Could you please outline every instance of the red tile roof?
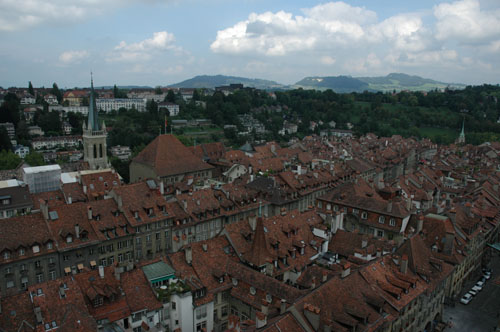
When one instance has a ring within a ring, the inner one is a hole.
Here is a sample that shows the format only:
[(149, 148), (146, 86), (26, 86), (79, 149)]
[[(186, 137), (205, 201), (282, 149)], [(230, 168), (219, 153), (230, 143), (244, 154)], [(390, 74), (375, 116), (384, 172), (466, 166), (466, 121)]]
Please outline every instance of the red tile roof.
[(213, 166), (207, 164), (197, 157), (173, 135), (166, 134), (158, 136), (139, 153), (133, 160), (133, 162), (147, 165), (153, 168), (157, 175), (161, 177), (198, 171), (209, 170), (213, 168)]

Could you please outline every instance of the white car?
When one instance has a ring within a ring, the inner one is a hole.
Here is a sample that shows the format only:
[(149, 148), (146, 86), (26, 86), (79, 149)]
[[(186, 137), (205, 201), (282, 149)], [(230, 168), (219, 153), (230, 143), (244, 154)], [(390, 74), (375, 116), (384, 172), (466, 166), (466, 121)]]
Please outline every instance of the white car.
[(476, 296), (477, 295), (479, 291), (475, 289), (474, 290), (474, 286), (468, 293), (472, 295), (472, 296)]
[(484, 282), (482, 281), (478, 281), (474, 287), (476, 287), (476, 286), (480, 288), (482, 291), (483, 285), (484, 287)]
[(483, 277), (487, 280), (489, 280), (491, 277), (491, 273), (489, 272), (485, 272), (483, 275)]
[(473, 292), (479, 293), (482, 289), (482, 288), (475, 285), (475, 286), (472, 287), (471, 291), (475, 291)]
[(460, 299), (460, 301), (461, 303), (466, 305), (466, 304), (470, 303), (473, 297), (471, 294), (467, 293)]

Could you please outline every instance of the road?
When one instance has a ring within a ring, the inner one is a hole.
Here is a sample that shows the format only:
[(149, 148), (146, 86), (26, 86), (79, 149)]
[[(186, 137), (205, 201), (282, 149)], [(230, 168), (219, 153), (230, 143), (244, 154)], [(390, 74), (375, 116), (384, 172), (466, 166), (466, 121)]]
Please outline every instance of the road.
[[(488, 332), (495, 331), (498, 323), (498, 316), (500, 313), (500, 258), (498, 254), (494, 254), (489, 266), (493, 269), (492, 278), (487, 281), (482, 291), (479, 292), (468, 305), (464, 305), (457, 301), (454, 307), (444, 306), (443, 322), (452, 322), (452, 327), (445, 330), (451, 332)], [(466, 283), (461, 295), (462, 297), (477, 281), (478, 278)]]

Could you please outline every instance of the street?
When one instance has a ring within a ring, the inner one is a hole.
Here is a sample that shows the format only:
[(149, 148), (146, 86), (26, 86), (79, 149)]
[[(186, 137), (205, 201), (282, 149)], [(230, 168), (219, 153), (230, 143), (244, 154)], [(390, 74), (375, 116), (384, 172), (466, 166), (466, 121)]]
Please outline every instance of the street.
[[(460, 303), (457, 299), (455, 307), (445, 306), (444, 309), (443, 321), (447, 323), (451, 322), (452, 326), (444, 331), (457, 332), (488, 332), (495, 331), (498, 323), (498, 316), (500, 312), (500, 259), (497, 253), (493, 256), (489, 266), (492, 268), (492, 275), (491, 279), (486, 281), (485, 285), (481, 291), (477, 294), (469, 304), (465, 305)], [(478, 281), (479, 277), (473, 279), (466, 284), (461, 294), (461, 296), (469, 291), (474, 284)]]

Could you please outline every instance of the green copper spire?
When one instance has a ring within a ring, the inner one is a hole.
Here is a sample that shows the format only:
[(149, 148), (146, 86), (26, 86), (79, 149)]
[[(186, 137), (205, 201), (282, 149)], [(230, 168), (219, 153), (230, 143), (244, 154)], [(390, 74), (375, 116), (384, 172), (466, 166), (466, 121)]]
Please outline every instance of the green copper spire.
[(89, 106), (88, 119), (88, 123), (87, 128), (90, 130), (95, 131), (99, 131), (100, 127), (98, 119), (98, 115), (96, 103), (94, 90), (92, 72), (91, 74), (91, 86), (90, 97)]

